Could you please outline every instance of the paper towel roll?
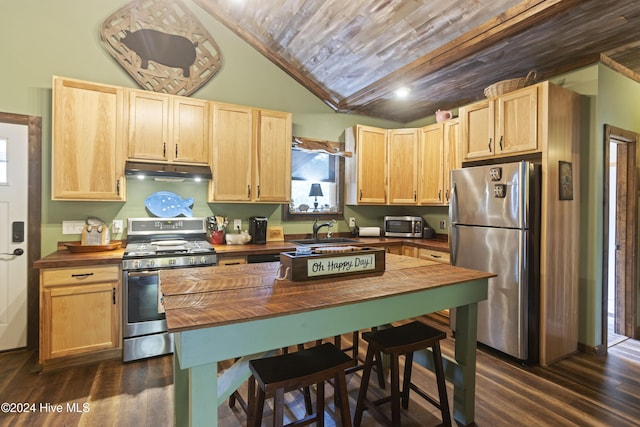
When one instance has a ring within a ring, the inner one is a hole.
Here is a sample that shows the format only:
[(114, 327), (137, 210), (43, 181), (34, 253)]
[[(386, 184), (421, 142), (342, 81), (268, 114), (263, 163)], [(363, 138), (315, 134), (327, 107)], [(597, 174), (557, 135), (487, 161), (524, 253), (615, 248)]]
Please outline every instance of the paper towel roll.
[(381, 231), (380, 227), (359, 227), (359, 236), (364, 237), (375, 237), (380, 236)]

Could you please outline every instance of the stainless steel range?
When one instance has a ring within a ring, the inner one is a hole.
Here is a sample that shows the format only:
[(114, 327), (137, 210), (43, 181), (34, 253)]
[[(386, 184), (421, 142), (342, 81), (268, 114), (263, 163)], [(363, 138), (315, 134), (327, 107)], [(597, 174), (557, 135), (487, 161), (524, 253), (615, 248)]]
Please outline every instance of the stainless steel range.
[(217, 256), (213, 247), (207, 240), (206, 231), (206, 218), (132, 218), (128, 220), (127, 244), (123, 257), (124, 311), (124, 327), (123, 358), (125, 362), (169, 353), (173, 352), (173, 336), (167, 332), (167, 328), (162, 297), (159, 287), (158, 271), (167, 268), (184, 268), (206, 266), (213, 266), (217, 264)]

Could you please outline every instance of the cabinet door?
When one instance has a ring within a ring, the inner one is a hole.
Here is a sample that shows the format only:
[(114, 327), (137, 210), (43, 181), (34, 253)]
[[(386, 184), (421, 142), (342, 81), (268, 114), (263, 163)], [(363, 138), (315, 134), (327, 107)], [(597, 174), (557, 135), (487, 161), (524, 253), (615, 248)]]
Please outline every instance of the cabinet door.
[(210, 128), (209, 124), (210, 120), (209, 102), (201, 100), (179, 97), (174, 97), (172, 105), (173, 116), (171, 153), (169, 157), (176, 162), (208, 164), (210, 155), (210, 148), (211, 143)]
[(210, 184), (210, 201), (231, 201), (246, 202), (250, 201), (252, 196), (251, 179), (252, 173), (253, 133), (253, 121), (251, 108), (225, 104), (214, 104), (213, 124), (214, 128), (213, 137), (213, 179)]
[(52, 137), (52, 200), (88, 200), (121, 201), (125, 200), (124, 179), (123, 141), (124, 93), (122, 88), (54, 77), (53, 86)]
[(496, 151), (497, 154), (509, 155), (516, 153), (531, 151), (536, 151), (538, 147), (538, 143), (537, 130), (538, 126), (537, 119), (537, 86), (531, 86), (502, 96), (497, 99), (496, 140), (497, 138)]
[(367, 204), (386, 204), (386, 152), (387, 130), (373, 127), (357, 125), (357, 142), (355, 155), (357, 159), (357, 179), (358, 193), (357, 197), (358, 203)]
[(164, 161), (169, 160), (170, 141), (169, 136), (170, 126), (169, 119), (170, 97), (166, 95), (145, 91), (129, 90), (129, 120), (128, 159)]
[(494, 104), (493, 100), (485, 100), (465, 107), (460, 108), (460, 112), (463, 159), (470, 160), (481, 158), (492, 157), (495, 151), (494, 130)]
[(253, 197), (256, 201), (267, 202), (288, 202), (291, 197), (291, 159), (292, 125), (290, 113), (262, 110), (255, 110), (256, 128), (256, 164), (254, 181), (255, 185)]
[(420, 130), (420, 152), (421, 173), (419, 185), (419, 195), (418, 200), (419, 204), (425, 204), (440, 205), (444, 203), (443, 188), (444, 162), (443, 139), (443, 124), (436, 124), (425, 127)]
[(409, 129), (396, 129), (388, 131), (387, 154), (388, 158), (389, 194), (388, 200), (390, 204), (411, 205), (417, 203), (418, 179), (418, 129)]
[(459, 119), (453, 119), (444, 122), (444, 138), (443, 142), (444, 154), (443, 182), (444, 194), (444, 200), (445, 204), (449, 204), (451, 185), (450, 171), (462, 167), (459, 157)]
[(119, 321), (120, 315), (117, 302), (119, 288), (118, 281), (81, 285), (60, 286), (45, 288), (42, 295), (42, 327), (43, 341), (41, 360), (45, 360), (60, 357), (119, 347)]

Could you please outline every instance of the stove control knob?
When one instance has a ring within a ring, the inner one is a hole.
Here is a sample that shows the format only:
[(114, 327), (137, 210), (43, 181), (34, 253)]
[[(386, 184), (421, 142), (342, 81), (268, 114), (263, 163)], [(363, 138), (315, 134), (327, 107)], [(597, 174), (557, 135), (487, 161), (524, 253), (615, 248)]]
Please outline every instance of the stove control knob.
[(141, 268), (141, 262), (140, 260), (136, 260), (135, 262), (134, 260), (133, 267), (134, 269), (138, 269)]
[(176, 259), (172, 258), (168, 260), (168, 264), (172, 266), (175, 266), (177, 263)]
[(151, 260), (148, 260), (147, 267), (153, 267), (155, 265), (155, 261), (153, 259), (149, 259)]
[(207, 262), (207, 260), (205, 256), (201, 256), (200, 259), (200, 263), (202, 264), (206, 264)]
[(195, 257), (190, 257), (189, 261), (190, 265), (196, 265), (196, 261), (197, 262)]

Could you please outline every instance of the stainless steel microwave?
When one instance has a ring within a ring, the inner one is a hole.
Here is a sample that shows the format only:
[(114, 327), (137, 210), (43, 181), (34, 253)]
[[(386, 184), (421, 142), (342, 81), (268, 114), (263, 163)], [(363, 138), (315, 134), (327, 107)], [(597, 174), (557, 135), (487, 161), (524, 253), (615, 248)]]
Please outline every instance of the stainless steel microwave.
[(423, 229), (424, 222), (421, 217), (411, 216), (384, 216), (384, 230), (385, 236), (394, 237), (421, 238)]

